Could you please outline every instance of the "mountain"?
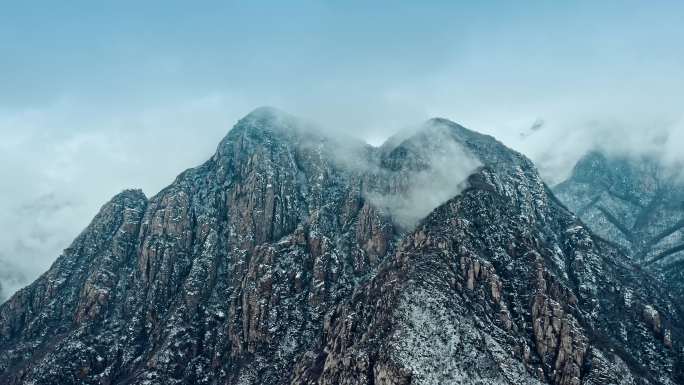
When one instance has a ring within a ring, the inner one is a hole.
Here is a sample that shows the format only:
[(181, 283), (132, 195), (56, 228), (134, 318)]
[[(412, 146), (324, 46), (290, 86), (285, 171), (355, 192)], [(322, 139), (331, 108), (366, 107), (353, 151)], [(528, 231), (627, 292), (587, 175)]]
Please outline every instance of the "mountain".
[(672, 296), (684, 305), (684, 183), (679, 169), (665, 165), (654, 156), (609, 156), (594, 150), (582, 158), (575, 167), (569, 179), (555, 187), (554, 191), (561, 201), (577, 214), (596, 233), (614, 243), (634, 259), (634, 263), (663, 276), (663, 280), (671, 286)]
[(493, 139), (442, 119), (429, 120), (418, 130), (392, 138), (378, 149), (349, 139), (328, 137), (295, 118), (271, 108), (259, 108), (238, 122), (205, 164), (181, 173), (172, 184), (148, 200), (139, 190), (127, 190), (112, 198), (47, 272), (0, 306), (0, 384), (353, 384), (683, 384), (682, 313), (653, 274), (634, 265), (617, 247), (593, 234), (548, 189), (529, 160)]

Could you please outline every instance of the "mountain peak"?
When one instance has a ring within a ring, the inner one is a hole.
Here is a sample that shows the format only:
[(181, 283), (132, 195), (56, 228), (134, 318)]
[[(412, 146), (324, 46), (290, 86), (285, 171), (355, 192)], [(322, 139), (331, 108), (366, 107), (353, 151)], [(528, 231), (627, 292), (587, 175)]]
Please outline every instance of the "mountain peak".
[(119, 193), (114, 196), (110, 201), (120, 201), (129, 199), (132, 200), (139, 200), (146, 201), (147, 198), (142, 189), (124, 189)]
[(267, 106), (263, 106), (255, 109), (249, 113), (243, 118), (238, 121), (233, 130), (243, 131), (248, 130), (255, 131), (298, 131), (304, 129), (310, 128), (311, 124), (306, 122), (302, 119), (274, 107)]
[(407, 151), (417, 153), (452, 152), (456, 151), (465, 152), (483, 164), (504, 173), (511, 175), (521, 169), (536, 171), (536, 167), (528, 158), (503, 144), (494, 137), (472, 130), (445, 118), (436, 117), (428, 120), (422, 124), (411, 129), (405, 130), (391, 137), (381, 146), (385, 154), (389, 154), (395, 151)]
[(270, 106), (261, 106), (256, 108), (247, 114), (242, 120), (270, 120), (285, 116), (290, 116), (289, 114), (277, 108)]
[[(171, 383), (278, 384), (468, 383), (575, 384), (605, 383), (604, 378), (634, 377), (641, 383), (669, 385), (680, 382), (671, 368), (682, 367), (678, 354), (684, 335), (680, 313), (648, 276), (624, 262), (615, 248), (590, 234), (550, 193), (529, 160), (495, 140), (442, 118), (432, 119), (388, 149), (361, 147), (362, 151), (349, 151), (291, 116), (271, 107), (258, 108), (239, 121), (223, 141), (216, 158), (179, 176), (174, 183), (147, 202), (140, 190), (125, 190), (110, 201), (46, 274), (0, 307), (0, 384), (58, 383), (161, 384)], [(359, 161), (360, 166), (348, 167), (336, 158)]]
[(248, 137), (249, 141), (266, 143), (267, 142), (290, 142), (293, 140), (309, 137), (320, 137), (320, 130), (317, 130), (315, 125), (303, 119), (276, 108), (268, 106), (263, 106), (255, 109), (239, 120), (228, 133), (219, 146), (219, 150), (230, 143), (241, 142)]

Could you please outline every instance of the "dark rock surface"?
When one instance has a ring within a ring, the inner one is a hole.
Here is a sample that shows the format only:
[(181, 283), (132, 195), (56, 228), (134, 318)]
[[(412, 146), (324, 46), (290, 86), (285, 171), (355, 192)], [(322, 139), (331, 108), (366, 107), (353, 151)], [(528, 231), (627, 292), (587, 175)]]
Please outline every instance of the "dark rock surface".
[[(229, 132), (209, 162), (185, 172), (151, 200), (138, 191), (124, 191), (105, 205), (87, 228), (44, 275), (0, 306), (0, 384), (537, 384), (682, 384), (682, 314), (650, 272), (635, 267), (616, 247), (592, 235), (547, 189), (530, 161), (494, 140), (442, 119), (431, 120), (417, 133), (392, 139), (379, 149), (347, 140), (326, 138), (285, 114), (262, 107), (244, 118)], [(433, 209), (416, 224), (412, 215), (427, 208)], [(420, 198), (435, 200), (432, 207), (423, 205)], [(445, 176), (443, 164), (453, 171)]]

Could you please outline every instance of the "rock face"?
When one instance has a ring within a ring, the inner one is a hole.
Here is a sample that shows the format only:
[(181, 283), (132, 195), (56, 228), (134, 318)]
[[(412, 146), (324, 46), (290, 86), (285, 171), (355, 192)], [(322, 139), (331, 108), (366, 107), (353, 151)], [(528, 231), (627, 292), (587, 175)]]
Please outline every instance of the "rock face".
[(684, 183), (679, 169), (664, 166), (657, 159), (647, 156), (639, 157), (607, 156), (599, 152), (591, 152), (579, 161), (569, 179), (557, 186), (554, 190), (559, 199), (578, 215), (596, 233), (620, 247), (640, 266), (664, 277), (664, 281), (671, 286), (673, 297), (684, 305)]
[[(286, 114), (262, 108), (245, 117), (231, 130), (209, 162), (181, 174), (171, 185), (149, 200), (139, 191), (124, 191), (106, 204), (88, 227), (43, 276), (0, 306), (0, 384), (539, 384), (674, 384), (683, 382), (682, 315), (649, 272), (635, 268), (614, 245), (593, 236), (547, 189), (530, 161), (494, 140), (445, 120), (433, 119), (416, 133), (391, 139), (381, 148), (321, 136)], [(415, 212), (428, 215), (415, 223)]]

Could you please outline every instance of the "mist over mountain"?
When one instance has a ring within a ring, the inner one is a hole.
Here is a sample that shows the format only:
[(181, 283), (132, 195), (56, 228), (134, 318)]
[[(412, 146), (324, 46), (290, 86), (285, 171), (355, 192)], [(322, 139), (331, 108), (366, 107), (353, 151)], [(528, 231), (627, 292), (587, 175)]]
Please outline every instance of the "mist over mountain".
[(684, 385), (684, 49), (684, 1), (343, 1), (72, 1), (66, 2), (3, 2), (0, 20), (0, 385), (604, 385)]
[(232, 125), (257, 105), (274, 105), (319, 123), (325, 135), (343, 134), (377, 146), (400, 130), (439, 115), (494, 137), (533, 160), (547, 183), (554, 185), (568, 178), (576, 161), (599, 144), (606, 150), (626, 148), (633, 154), (668, 135), (661, 152), (676, 158), (684, 145), (681, 102), (684, 97), (682, 2), (619, 0), (540, 3), (527, 1), (317, 2), (305, 1), (209, 2), (199, 5), (186, 2), (138, 2), (122, 0), (103, 5), (77, 0), (67, 3), (11, 2), (0, 12), (0, 85), (0, 229), (0, 261), (14, 267), (24, 286), (39, 276), (99, 210), (104, 196), (113, 196), (124, 186), (140, 187), (149, 197), (158, 193), (178, 172), (203, 162)]
[(658, 273), (636, 266), (623, 247), (596, 236), (553, 195), (530, 160), (494, 139), (444, 119), (433, 119), (376, 147), (339, 135), (327, 135), (310, 124), (273, 108), (259, 108), (240, 120), (221, 141), (214, 155), (201, 165), (182, 172), (171, 184), (149, 199), (139, 190), (125, 190), (112, 198), (44, 275), (0, 305), (0, 382), (12, 384), (434, 384), (439, 383), (594, 384), (679, 384), (684, 380), (682, 309)]
[(0, 260), (0, 302), (4, 302), (9, 296), (13, 294), (22, 287), (26, 285), (27, 281), (26, 277), (23, 276), (21, 269), (6, 262)]
[[(0, 236), (0, 263), (4, 264), (6, 277), (11, 270), (12, 282), (3, 281), (9, 294), (34, 280), (53, 263), (55, 258), (83, 228), (101, 205), (100, 197), (113, 195), (123, 186), (138, 186), (149, 195), (157, 193), (177, 172), (200, 162), (210, 153), (227, 129), (226, 122), (238, 119), (234, 102), (217, 96), (183, 104), (173, 104), (161, 110), (151, 110), (132, 118), (106, 114), (97, 118), (84, 119), (77, 105), (69, 104), (67, 114), (60, 110), (35, 111), (0, 120), (0, 129), (5, 132), (5, 141), (1, 143), (0, 158), (6, 167), (0, 168), (1, 179), (13, 182), (4, 185), (0, 207), (6, 215), (0, 216), (0, 223), (5, 230)], [(544, 120), (526, 119), (511, 126), (501, 122), (494, 125), (479, 123), (474, 128), (500, 138), (508, 145), (532, 158), (547, 184), (556, 185), (569, 177), (576, 162), (589, 151), (597, 149), (607, 154), (657, 157), (673, 172), (681, 168), (684, 131), (679, 124), (647, 122), (642, 118), (627, 119), (609, 124), (598, 118), (594, 123), (572, 117), (551, 115)], [(412, 132), (416, 125), (406, 126), (410, 119), (404, 118), (399, 122), (388, 116), (389, 123), (364, 133), (327, 126), (328, 118), (321, 120), (327, 124), (307, 123), (314, 132), (333, 137), (353, 137), (362, 142), (370, 139), (378, 146), (395, 131)], [(386, 202), (400, 210), (403, 202), (395, 197)], [(407, 221), (411, 223), (411, 212), (407, 211)], [(449, 179), (447, 183), (458, 184), (456, 180)], [(346, 115), (354, 115), (356, 111), (348, 111)]]

